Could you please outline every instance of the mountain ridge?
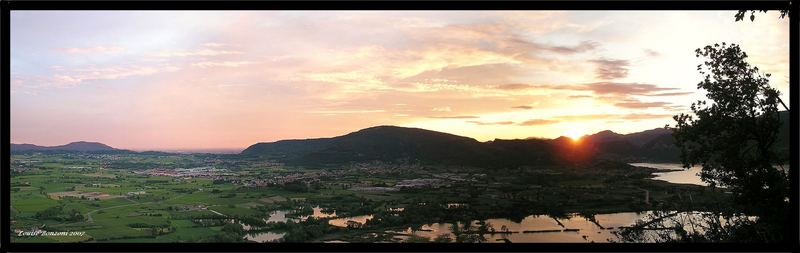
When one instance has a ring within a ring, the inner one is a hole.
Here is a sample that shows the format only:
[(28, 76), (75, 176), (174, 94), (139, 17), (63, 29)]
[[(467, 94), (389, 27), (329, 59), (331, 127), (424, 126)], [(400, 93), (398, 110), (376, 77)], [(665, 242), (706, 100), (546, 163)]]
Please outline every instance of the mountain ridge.
[[(634, 145), (626, 140), (630, 138), (640, 142), (640, 132), (626, 135), (618, 134), (608, 130), (585, 136), (578, 142), (563, 136), (555, 139), (529, 138), (525, 139), (499, 139), (483, 142), (467, 137), (441, 132), (422, 129), (393, 126), (377, 126), (363, 129), (336, 137), (299, 140), (286, 140), (256, 143), (239, 153), (246, 156), (257, 156), (280, 160), (290, 164), (315, 165), (380, 160), (386, 161), (407, 160), (455, 165), (494, 166), (515, 166), (558, 163), (584, 159), (591, 157), (613, 158), (617, 160), (648, 161), (677, 160), (677, 154), (671, 159), (661, 157), (649, 158), (645, 156), (649, 152), (630, 152), (635, 149), (642, 149), (643, 144)], [(672, 134), (661, 130), (649, 130), (649, 133)]]
[[(242, 151), (240, 155), (262, 157), (274, 159), (290, 164), (309, 165), (338, 164), (376, 160), (387, 161), (413, 161), (452, 165), (487, 166), (495, 167), (522, 166), (582, 161), (589, 159), (601, 159), (625, 162), (680, 162), (680, 152), (669, 128), (657, 128), (626, 134), (621, 134), (607, 130), (584, 136), (577, 141), (563, 136), (553, 139), (536, 138), (514, 139), (497, 139), (481, 142), (472, 138), (441, 132), (423, 129), (384, 125), (366, 128), (340, 136), (326, 138), (283, 140), (272, 142), (260, 142), (252, 145)], [(782, 125), (779, 143), (789, 143), (782, 139), (788, 139), (788, 112), (781, 112)], [(788, 150), (788, 145), (781, 144), (777, 150)]]
[(79, 141), (75, 141), (67, 144), (54, 146), (43, 146), (32, 144), (22, 143), (24, 144), (19, 144), (11, 143), (10, 149), (12, 152), (25, 151), (70, 151), (87, 152), (110, 151), (121, 151), (121, 149), (117, 149), (102, 143), (98, 142)]

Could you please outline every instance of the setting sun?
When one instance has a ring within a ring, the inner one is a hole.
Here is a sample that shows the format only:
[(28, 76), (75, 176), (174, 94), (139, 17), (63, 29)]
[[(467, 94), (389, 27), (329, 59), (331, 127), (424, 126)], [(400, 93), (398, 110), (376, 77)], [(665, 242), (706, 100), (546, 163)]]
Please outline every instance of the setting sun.
[(578, 129), (568, 129), (564, 134), (564, 136), (571, 138), (574, 141), (576, 141), (580, 139), (584, 134), (584, 132)]

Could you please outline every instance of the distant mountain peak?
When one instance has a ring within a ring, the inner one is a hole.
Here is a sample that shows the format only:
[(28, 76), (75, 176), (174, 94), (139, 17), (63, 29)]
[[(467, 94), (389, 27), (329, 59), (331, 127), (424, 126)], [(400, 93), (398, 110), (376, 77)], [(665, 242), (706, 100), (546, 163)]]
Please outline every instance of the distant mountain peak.
[(31, 144), (11, 144), (11, 151), (46, 151), (50, 150), (73, 151), (89, 152), (98, 151), (114, 151), (119, 150), (105, 144), (97, 142), (81, 141), (75, 141), (64, 145), (54, 146), (42, 146)]
[(298, 162), (324, 164), (357, 161), (384, 160), (402, 160), (406, 159), (432, 161), (452, 164), (462, 160), (467, 161), (472, 161), (486, 155), (481, 153), (481, 143), (472, 138), (423, 129), (384, 125), (367, 128), (336, 137), (287, 142), (256, 143), (241, 152), (245, 155), (264, 155), (282, 159), (291, 162)]
[(609, 135), (618, 136), (622, 134), (620, 134), (610, 130), (604, 130), (599, 132), (598, 132), (592, 135), (593, 136), (605, 136)]
[(59, 148), (71, 150), (82, 151), (91, 151), (110, 150), (114, 150), (114, 148), (102, 143), (97, 142), (79, 141), (75, 141), (77, 142), (72, 142), (68, 144), (60, 146), (56, 146)]
[(624, 138), (624, 135), (614, 132), (610, 130), (604, 130), (591, 135), (586, 136), (582, 139), (585, 139), (596, 142), (618, 141)]
[(564, 136), (559, 136), (559, 137), (552, 140), (559, 141), (568, 141), (572, 140), (572, 138)]
[(111, 147), (109, 146), (99, 142), (83, 141), (75, 141), (67, 144), (65, 145), (100, 145), (108, 147)]
[(357, 131), (371, 130), (380, 129), (415, 129), (413, 128), (403, 127), (391, 125), (377, 125), (379, 126), (376, 126), (365, 128)]

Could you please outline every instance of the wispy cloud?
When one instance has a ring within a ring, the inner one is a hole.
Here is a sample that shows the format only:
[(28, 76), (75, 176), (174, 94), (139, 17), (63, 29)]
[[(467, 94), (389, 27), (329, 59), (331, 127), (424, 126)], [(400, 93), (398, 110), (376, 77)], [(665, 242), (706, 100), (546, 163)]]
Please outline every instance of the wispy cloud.
[(446, 106), (442, 107), (436, 107), (432, 109), (432, 111), (441, 112), (449, 112), (453, 109), (450, 108), (452, 107)]
[(615, 119), (637, 120), (648, 119), (669, 118), (673, 116), (670, 114), (662, 114), (640, 113), (632, 113), (630, 114), (590, 114), (572, 115), (568, 115), (556, 116), (554, 120), (565, 121), (590, 121), (594, 120)]
[(443, 119), (472, 119), (479, 118), (478, 116), (466, 115), (460, 115), (456, 116), (432, 116), (428, 118)]
[(668, 105), (670, 105), (670, 103), (664, 102), (644, 102), (636, 100), (625, 100), (627, 101), (615, 103), (614, 105), (618, 107), (634, 109), (655, 108), (662, 108)]
[[(573, 84), (508, 84), (495, 86), (495, 88), (500, 89), (512, 90), (535, 89), (567, 90), (576, 91), (590, 91), (598, 95), (653, 95), (659, 92), (679, 90), (677, 88), (667, 87), (662, 87), (654, 84), (638, 83), (610, 82), (593, 82), (595, 83)], [(672, 95), (679, 95), (677, 94), (669, 94)]]
[(515, 106), (510, 108), (519, 109), (523, 109), (527, 110), (532, 109), (534, 108), (531, 106), (525, 105), (521, 105), (519, 106)]
[(244, 53), (240, 51), (222, 50), (217, 50), (213, 49), (203, 48), (204, 49), (187, 50), (165, 51), (158, 52), (153, 56), (162, 57), (181, 57), (204, 56), (210, 56), (231, 55), (240, 55)]
[(110, 47), (96, 46), (94, 47), (77, 47), (65, 48), (61, 48), (60, 51), (71, 54), (81, 54), (102, 53), (106, 54), (126, 52), (126, 49), (122, 47)]
[(568, 115), (555, 116), (547, 119), (532, 119), (522, 122), (516, 125), (525, 126), (547, 125), (565, 122), (588, 121), (605, 120), (606, 122), (621, 121), (634, 121), (652, 119), (667, 119), (673, 116), (670, 114), (660, 114), (638, 113), (634, 113), (630, 114), (590, 114)]
[(626, 114), (621, 116), (622, 119), (633, 120), (653, 119), (657, 119), (670, 118), (674, 115), (670, 114), (659, 114), (639, 113), (635, 113), (631, 114)]
[(579, 114), (577, 115), (563, 115), (554, 117), (556, 120), (561, 121), (587, 121), (603, 119), (615, 118), (619, 116), (615, 114)]
[(567, 54), (571, 54), (584, 52), (592, 50), (598, 47), (600, 43), (593, 41), (584, 41), (579, 44), (574, 46), (541, 46), (541, 48), (550, 51)]
[(542, 125), (555, 124), (560, 122), (562, 122), (558, 120), (542, 119), (531, 119), (520, 123), (517, 125), (526, 126)]
[(589, 61), (596, 65), (596, 70), (595, 72), (597, 77), (604, 80), (618, 79), (628, 77), (628, 68), (630, 64), (628, 60), (597, 59)]
[(644, 49), (644, 51), (645, 55), (652, 58), (653, 57), (659, 57), (662, 55), (659, 52), (652, 49)]
[(611, 94), (618, 95), (650, 95), (656, 92), (677, 90), (674, 88), (662, 87), (653, 84), (631, 83), (603, 82), (598, 82), (585, 85), (585, 90), (590, 90), (596, 94), (601, 95), (607, 95)]
[(504, 63), (500, 64), (485, 64), (459, 67), (449, 66), (439, 69), (429, 70), (408, 78), (403, 79), (402, 82), (442, 82), (458, 84), (477, 85), (488, 85), (509, 82), (509, 78), (519, 74), (521, 71), (512, 64)]
[(504, 85), (499, 85), (495, 86), (495, 88), (503, 90), (521, 90), (526, 89), (535, 88), (536, 86), (528, 84), (502, 84)]
[(71, 68), (62, 68), (53, 75), (53, 80), (58, 84), (65, 84), (69, 85), (78, 84), (86, 81), (99, 80), (114, 80), (134, 76), (144, 76), (151, 75), (163, 72), (170, 72), (179, 70), (179, 67), (172, 65), (144, 66), (142, 65), (118, 65), (101, 67), (90, 65), (90, 66)]
[(220, 67), (237, 67), (254, 64), (257, 62), (247, 61), (203, 61), (201, 62), (193, 63), (192, 66), (201, 68)]
[[(497, 85), (492, 88), (505, 91), (514, 91), (559, 90), (566, 92), (565, 96), (570, 99), (586, 99), (591, 98), (614, 105), (621, 108), (639, 109), (646, 108), (665, 108), (672, 103), (658, 101), (642, 102), (636, 97), (654, 97), (683, 96), (693, 94), (693, 92), (682, 92), (679, 88), (659, 86), (659, 85), (644, 83), (603, 81), (605, 82), (599, 82), (579, 84), (527, 84), (521, 83)], [(588, 91), (594, 95), (584, 94), (580, 94)], [(575, 94), (577, 91), (582, 93)]]
[(320, 114), (349, 114), (370, 113), (378, 113), (385, 112), (385, 110), (320, 110), (316, 111), (311, 111), (307, 113)]
[(492, 122), (474, 121), (468, 121), (466, 122), (478, 125), (511, 125), (515, 123), (512, 121), (504, 121)]
[(509, 54), (516, 53), (515, 57), (519, 59), (530, 59), (533, 53), (547, 52), (559, 54), (572, 54), (581, 53), (593, 50), (600, 46), (599, 42), (588, 40), (581, 41), (577, 43), (567, 44), (548, 44), (532, 40), (524, 36), (518, 31), (508, 25), (485, 23), (478, 23), (474, 24), (457, 24), (449, 25), (436, 29), (429, 32), (440, 34), (445, 34), (451, 39), (457, 39), (472, 42), (483, 42), (487, 44), (481, 49), (489, 49), (501, 53)]
[(666, 92), (664, 93), (651, 93), (647, 95), (649, 96), (680, 96), (694, 94), (694, 92)]
[(227, 45), (223, 43), (217, 43), (211, 42), (209, 43), (204, 43), (203, 46), (208, 47), (222, 47)]

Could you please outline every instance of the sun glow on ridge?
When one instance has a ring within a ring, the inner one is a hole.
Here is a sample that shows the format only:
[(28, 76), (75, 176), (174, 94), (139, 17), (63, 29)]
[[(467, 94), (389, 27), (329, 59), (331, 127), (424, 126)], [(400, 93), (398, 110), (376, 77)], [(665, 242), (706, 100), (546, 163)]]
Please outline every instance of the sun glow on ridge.
[(564, 136), (568, 137), (574, 141), (578, 141), (584, 134), (585, 133), (581, 130), (577, 129), (568, 129), (565, 133), (564, 131)]

